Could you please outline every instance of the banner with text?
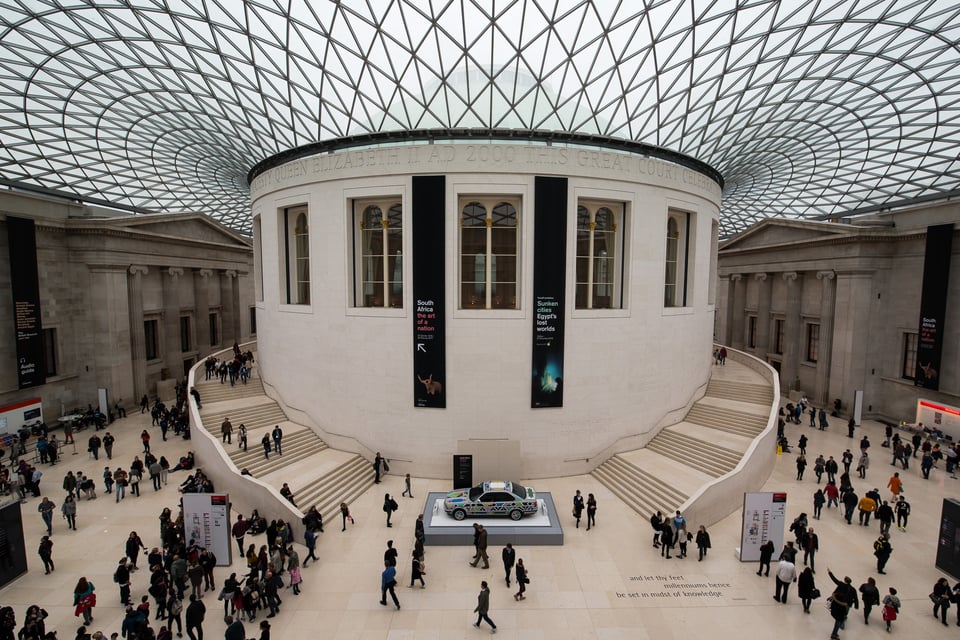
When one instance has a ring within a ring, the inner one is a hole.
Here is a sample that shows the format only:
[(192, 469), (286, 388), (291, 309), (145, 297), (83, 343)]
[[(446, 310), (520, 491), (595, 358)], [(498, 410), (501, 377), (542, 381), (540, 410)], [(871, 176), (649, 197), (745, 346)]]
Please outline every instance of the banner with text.
[(230, 506), (228, 496), (223, 494), (185, 493), (182, 497), (184, 531), (187, 541), (192, 540), (216, 556), (216, 566), (228, 566), (232, 564), (231, 557), (232, 552), (231, 537)]
[(535, 179), (533, 281), (534, 322), (533, 327), (531, 408), (563, 407), (565, 289), (566, 257), (567, 178), (537, 176)]
[(45, 367), (37, 259), (35, 224), (33, 219), (6, 217), (8, 239), (12, 296), (15, 326), (18, 381), (20, 390), (45, 384)]
[(759, 492), (761, 493), (745, 493), (742, 520), (742, 530), (740, 550), (740, 562), (747, 562), (759, 561), (761, 552), (760, 548), (769, 540), (773, 541), (775, 550), (780, 550), (784, 543), (784, 529), (786, 514), (786, 493)]
[(948, 283), (951, 259), (953, 231), (953, 224), (928, 226), (927, 231), (918, 334), (916, 361), (915, 385), (926, 389), (938, 390), (941, 376), (941, 360), (944, 331), (944, 326), (948, 297)]
[(445, 176), (412, 176), (412, 290), (415, 309), (413, 331), (414, 407), (445, 408), (445, 333), (444, 212)]

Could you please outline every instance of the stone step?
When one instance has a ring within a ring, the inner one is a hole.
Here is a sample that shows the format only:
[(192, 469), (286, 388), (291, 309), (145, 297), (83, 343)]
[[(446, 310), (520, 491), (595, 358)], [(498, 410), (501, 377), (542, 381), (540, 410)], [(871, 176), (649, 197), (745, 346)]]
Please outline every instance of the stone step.
[(679, 448), (697, 452), (699, 454), (707, 455), (722, 464), (729, 464), (731, 469), (739, 463), (742, 456), (741, 452), (718, 445), (711, 441), (685, 434), (670, 428), (662, 431), (657, 437), (669, 442)]
[(618, 475), (614, 470), (604, 464), (592, 471), (590, 475), (602, 483), (608, 490), (619, 498), (645, 520), (658, 510), (663, 511), (663, 507), (654, 496), (641, 490), (641, 488), (634, 485), (625, 483), (622, 477)]
[(618, 471), (622, 475), (630, 478), (639, 491), (648, 492), (659, 499), (663, 504), (659, 509), (664, 513), (670, 512), (670, 507), (676, 508), (685, 502), (688, 496), (682, 491), (663, 480), (647, 472), (616, 454), (609, 460), (611, 469)]
[(766, 426), (767, 419), (761, 416), (753, 415), (722, 407), (714, 407), (698, 402), (689, 411), (684, 421), (704, 426), (723, 430), (752, 438), (760, 434)]
[(350, 503), (373, 485), (374, 475), (369, 461), (357, 455), (310, 482), (295, 492), (302, 511), (316, 504), (325, 522), (338, 517), (340, 502)]
[(201, 414), (204, 426), (215, 437), (220, 435), (221, 425), (224, 419), (228, 418), (236, 430), (242, 422), (247, 427), (248, 433), (259, 428), (272, 427), (288, 419), (278, 404), (263, 396), (267, 400), (263, 404), (209, 413)]
[(704, 452), (690, 449), (668, 438), (663, 438), (659, 435), (649, 442), (646, 447), (648, 449), (682, 464), (689, 466), (715, 477), (722, 475), (734, 467), (716, 460)]
[(758, 404), (770, 404), (773, 399), (773, 388), (769, 385), (761, 385), (742, 382), (711, 378), (708, 384), (706, 395), (716, 397)]
[(262, 381), (258, 378), (251, 378), (246, 385), (239, 383), (231, 387), (229, 383), (221, 384), (217, 382), (202, 383), (195, 386), (201, 398), (201, 402), (210, 404), (255, 395), (264, 395), (265, 393)]
[[(245, 453), (234, 445), (225, 445), (228, 455), (239, 468), (254, 464), (260, 461), (264, 461), (263, 449), (260, 441), (261, 435), (253, 440), (248, 432), (248, 449)], [(291, 433), (287, 431), (284, 435), (282, 441), (285, 456), (305, 444), (323, 443), (310, 429), (302, 429)], [(236, 440), (236, 432), (233, 439)], [(273, 451), (270, 458), (274, 456)]]
[[(315, 435), (311, 433), (311, 437), (299, 441), (287, 443), (287, 436), (284, 435), (283, 452), (281, 456), (272, 451), (269, 459), (264, 459), (262, 448), (258, 441), (255, 446), (258, 450), (250, 462), (234, 462), (241, 469), (246, 468), (249, 473), (255, 477), (270, 473), (281, 467), (294, 464), (328, 448), (328, 445)], [(251, 445), (243, 460), (249, 460), (250, 455), (253, 451), (254, 445)]]

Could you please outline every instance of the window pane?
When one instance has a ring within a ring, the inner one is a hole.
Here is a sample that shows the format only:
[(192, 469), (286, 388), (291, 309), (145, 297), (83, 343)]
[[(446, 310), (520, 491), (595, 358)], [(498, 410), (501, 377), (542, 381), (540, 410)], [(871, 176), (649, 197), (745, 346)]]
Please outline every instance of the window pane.
[(589, 258), (585, 255), (581, 257), (579, 254), (576, 263), (576, 283), (588, 283), (589, 265)]
[(462, 212), (462, 227), (486, 227), (486, 209), (478, 203), (472, 202), (465, 206)]
[(494, 227), (511, 227), (515, 228), (517, 225), (517, 212), (513, 205), (506, 203), (500, 203), (494, 207), (492, 217)]
[(157, 328), (158, 324), (156, 320), (148, 320), (144, 322), (145, 346), (145, 356), (147, 360), (153, 360), (158, 358), (158, 343)]
[(461, 232), (461, 254), (486, 254), (486, 227), (481, 228), (464, 228)]
[(476, 283), (464, 282), (461, 286), (461, 307), (467, 309), (476, 309), (485, 308), (485, 286), (483, 282)]
[(511, 309), (516, 308), (516, 286), (513, 282), (508, 284), (502, 283), (494, 283), (491, 299), (491, 308), (498, 309)]
[(495, 254), (516, 254), (516, 230), (512, 228), (495, 228), (491, 230), (491, 252)]
[(494, 256), (491, 263), (492, 267), (492, 272), (491, 277), (495, 283), (505, 283), (516, 284), (516, 256)]
[(45, 355), (45, 376), (52, 377), (58, 375), (57, 362), (57, 330), (53, 328), (42, 330)]
[(587, 308), (587, 301), (588, 285), (585, 283), (577, 283), (575, 289), (575, 303), (577, 309)]

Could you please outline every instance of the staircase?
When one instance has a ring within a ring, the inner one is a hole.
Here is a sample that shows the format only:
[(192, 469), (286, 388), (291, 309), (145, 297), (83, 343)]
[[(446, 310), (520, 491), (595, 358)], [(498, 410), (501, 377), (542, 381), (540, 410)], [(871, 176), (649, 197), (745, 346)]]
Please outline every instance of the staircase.
[[(220, 446), (238, 468), (279, 487), (271, 473), (300, 464), (290, 477), (283, 478), (291, 485), (300, 510), (316, 505), (326, 520), (338, 514), (340, 502), (352, 502), (372, 486), (374, 478), (370, 462), (358, 455), (350, 455), (344, 460), (344, 452), (335, 452), (310, 428), (290, 421), (278, 404), (266, 395), (255, 366), (247, 384), (221, 384), (219, 379), (201, 380), (195, 384), (203, 405), (200, 411), (203, 426), (216, 440), (221, 440), (221, 425), (228, 417), (234, 428), (232, 444), (221, 442)], [(270, 434), (277, 424), (283, 429), (282, 456), (271, 451), (269, 459), (265, 459), (261, 440), (264, 434)], [(238, 426), (243, 423), (247, 429), (248, 446), (246, 453), (238, 448)], [(303, 468), (329, 469), (319, 475), (297, 472)]]
[[(714, 369), (704, 396), (691, 407), (683, 421), (661, 430), (644, 448), (644, 455), (637, 457), (646, 468), (632, 462), (623, 454), (616, 454), (590, 473), (645, 519), (658, 510), (667, 514), (684, 503), (705, 481), (725, 475), (739, 464), (751, 441), (765, 430), (774, 394), (772, 384), (762, 384), (762, 378), (743, 365), (729, 360), (725, 367)], [(692, 469), (696, 473), (682, 472), (678, 465)]]

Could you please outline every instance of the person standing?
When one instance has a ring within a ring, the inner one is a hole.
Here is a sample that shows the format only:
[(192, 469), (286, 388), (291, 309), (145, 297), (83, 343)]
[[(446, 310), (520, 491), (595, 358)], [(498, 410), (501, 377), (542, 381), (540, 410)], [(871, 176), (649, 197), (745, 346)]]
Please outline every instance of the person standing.
[(848, 615), (849, 610), (851, 606), (859, 610), (859, 603), (856, 589), (851, 585), (852, 580), (848, 577), (844, 577), (843, 581), (838, 580), (829, 568), (827, 573), (836, 586), (830, 598), (830, 610), (831, 616), (834, 620), (834, 624), (830, 639), (833, 640), (839, 640), (838, 630), (843, 627)]
[(580, 490), (576, 490), (575, 496), (573, 498), (573, 509), (572, 514), (576, 521), (576, 528), (579, 528), (579, 524), (581, 519), (582, 513), (585, 507), (584, 500)]
[(248, 443), (247, 434), (247, 429), (244, 423), (240, 423), (238, 430), (238, 448), (242, 449), (245, 452), (247, 452)]
[(700, 525), (696, 535), (695, 542), (698, 548), (698, 561), (702, 561), (707, 554), (708, 550), (711, 546), (710, 537), (704, 526)]
[(402, 493), (402, 497), (407, 496), (411, 498), (415, 498), (412, 494), (411, 483), (411, 477), (410, 473), (406, 473), (404, 481), (405, 485), (405, 489)]
[(856, 470), (857, 470), (859, 478), (865, 479), (866, 472), (869, 467), (869, 456), (867, 452), (863, 451), (860, 456)]
[(877, 569), (879, 574), (885, 574), (884, 568), (889, 559), (893, 549), (889, 542), (889, 533), (884, 533), (874, 542), (874, 554), (877, 559)]
[(274, 444), (275, 449), (278, 455), (282, 455), (282, 439), (283, 433), (279, 425), (276, 425), (272, 431), (272, 436)]
[(519, 591), (514, 595), (515, 601), (524, 600), (525, 598), (524, 594), (526, 590), (526, 586), (529, 582), (528, 573), (523, 562), (523, 558), (517, 560), (516, 569), (516, 580), (519, 586)]
[(869, 617), (873, 607), (880, 604), (880, 594), (873, 577), (868, 577), (867, 581), (859, 586), (860, 597), (863, 607), (864, 623), (869, 625)]
[(798, 595), (801, 600), (804, 612), (809, 614), (811, 605), (816, 587), (812, 569), (809, 567), (805, 567), (798, 577)]
[(342, 532), (346, 530), (346, 522), (349, 520), (353, 525), (354, 521), (351, 515), (350, 516), (349, 508), (346, 502), (341, 502), (340, 507), (339, 507), (342, 519)]
[(477, 555), (471, 566), (476, 567), (481, 559), (483, 562), (483, 569), (489, 568), (489, 564), (487, 552), (488, 531), (481, 525), (477, 525), (477, 540), (476, 545)]
[(185, 624), (188, 637), (192, 640), (203, 640), (203, 633), (202, 624), (204, 620), (206, 608), (202, 601), (193, 594), (189, 596), (190, 604), (186, 607), (185, 618)]
[(375, 472), (375, 483), (378, 484), (381, 482), (381, 476), (383, 472), (384, 460), (381, 455), (379, 451), (375, 454), (375, 457), (373, 464), (373, 468)]
[(64, 500), (63, 504), (61, 506), (62, 513), (68, 524), (68, 529), (76, 530), (76, 518), (77, 504), (72, 494), (68, 494)]
[(46, 497), (43, 497), (42, 500), (37, 509), (46, 527), (48, 536), (52, 535), (52, 515), (56, 507), (56, 505)]
[(790, 584), (797, 581), (797, 574), (795, 566), (793, 562), (786, 558), (782, 558), (779, 563), (776, 573), (776, 587), (774, 599), (786, 605), (788, 591)]
[(389, 493), (386, 493), (384, 499), (383, 510), (386, 515), (386, 527), (392, 527), (391, 518), (393, 513), (397, 510), (399, 506)]
[(55, 570), (54, 564), (52, 560), (52, 551), (53, 543), (48, 536), (43, 536), (38, 548), (38, 555), (40, 556), (44, 566), (46, 575)]
[(425, 588), (425, 581), (423, 580), (424, 570), (423, 572), (424, 565), (421, 557), (418, 556), (416, 548), (412, 551), (411, 562), (411, 574), (409, 587), (412, 588), (415, 580), (419, 580), (421, 584), (421, 588)]
[(232, 444), (232, 439), (233, 427), (228, 417), (225, 417), (221, 425), (222, 443)]
[(587, 515), (587, 526), (586, 528), (589, 532), (591, 526), (596, 527), (595, 517), (597, 509), (597, 501), (593, 493), (588, 493), (586, 505)]
[(386, 560), (384, 563), (384, 569), (381, 575), (381, 596), (380, 605), (387, 606), (386, 597), (387, 593), (389, 592), (398, 611), (401, 607), (395, 591), (396, 584), (396, 568)]
[(950, 597), (951, 593), (949, 584), (946, 578), (942, 577), (935, 583), (930, 597), (934, 604), (933, 609), (933, 615), (935, 618), (939, 616), (943, 625), (948, 626), (946, 618), (948, 609), (950, 605)]
[(146, 548), (141, 539), (135, 531), (131, 531), (125, 543), (125, 554), (130, 560), (133, 570), (137, 570), (137, 560), (141, 549), (146, 551)]
[(474, 611), (478, 615), (477, 622), (473, 625), (479, 628), (482, 621), (486, 621), (491, 627), (492, 633), (495, 633), (497, 628), (494, 622), (488, 617), (489, 609), (489, 600), (490, 592), (486, 581), (481, 581), (481, 590), (478, 596), (478, 604)]
[(796, 480), (802, 481), (804, 472), (807, 465), (807, 462), (805, 457), (802, 453), (797, 456), (796, 461), (797, 474), (796, 475)]
[(674, 540), (674, 532), (672, 524), (666, 519), (664, 519), (661, 525), (660, 533), (661, 551), (661, 556), (670, 559), (670, 552), (672, 548)]
[(132, 602), (130, 598), (131, 593), (130, 572), (127, 566), (127, 560), (124, 556), (119, 561), (113, 577), (115, 583), (119, 585), (119, 594), (121, 606), (131, 606)]
[(650, 523), (653, 530), (653, 547), (655, 548), (660, 547), (660, 542), (661, 528), (663, 521), (662, 513), (659, 510), (650, 517)]
[(892, 632), (892, 621), (897, 619), (901, 604), (896, 588), (890, 587), (888, 593), (883, 599), (883, 604), (882, 617), (886, 624), (886, 628), (888, 632)]
[(763, 574), (768, 577), (770, 568), (771, 559), (776, 547), (773, 541), (768, 539), (760, 548), (760, 562), (758, 571), (755, 573), (759, 576)]
[(502, 552), (502, 558), (505, 574), (505, 581), (508, 588), (510, 587), (510, 581), (511, 573), (516, 561), (516, 553), (511, 543), (507, 542)]
[(236, 619), (228, 615), (224, 620), (227, 626), (224, 635), (224, 640), (245, 640), (246, 636), (245, 632), (245, 628), (242, 621), (239, 617)]

